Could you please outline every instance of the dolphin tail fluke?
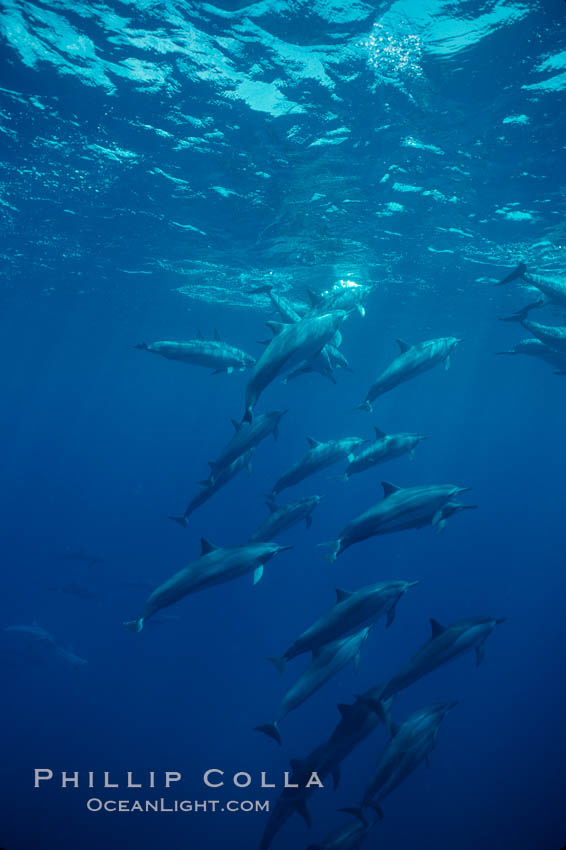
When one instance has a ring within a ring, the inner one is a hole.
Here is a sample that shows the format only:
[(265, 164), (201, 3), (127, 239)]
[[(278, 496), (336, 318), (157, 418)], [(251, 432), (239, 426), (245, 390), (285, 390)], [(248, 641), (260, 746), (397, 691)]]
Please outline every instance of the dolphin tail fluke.
[(177, 523), (183, 527), (188, 527), (188, 518), (184, 515), (180, 515), (178, 516), (174, 515), (170, 515), (168, 518), (173, 521)]
[(505, 285), (512, 282), (517, 279), (523, 277), (526, 271), (526, 264), (522, 262), (506, 276), (495, 285), (499, 285), (497, 286)]
[(130, 621), (125, 621), (123, 624), (127, 629), (134, 633), (140, 633), (143, 627), (144, 620), (141, 616), (140, 618)]
[(529, 312), (532, 310), (543, 306), (545, 302), (543, 298), (539, 300), (527, 305), (515, 313), (507, 317), (502, 317), (500, 320), (504, 322), (510, 322), (523, 323), (528, 317)]
[(320, 547), (327, 546), (332, 546), (332, 551), (324, 556), (325, 560), (329, 561), (331, 564), (335, 561), (338, 555), (340, 548), (340, 541), (336, 540), (333, 540), (318, 544), (316, 544)]
[(280, 733), (276, 722), (262, 725), (254, 727), (254, 731), (262, 732), (268, 736), (272, 738), (280, 745), (282, 745), (282, 741)]
[(365, 827), (369, 827), (370, 825), (366, 817), (363, 807), (345, 807), (340, 809), (340, 811), (351, 815), (359, 819)]
[(142, 343), (136, 344), (135, 347), (137, 349), (146, 350), (149, 348), (148, 347), (147, 343), (143, 342)]
[(364, 401), (364, 402), (358, 405), (353, 408), (354, 411), (359, 410), (363, 410), (367, 412), (372, 412), (372, 407), (371, 403), (367, 400)]
[(286, 657), (267, 657), (266, 660), (273, 664), (273, 665), (279, 673), (280, 675), (284, 674), (286, 667)]

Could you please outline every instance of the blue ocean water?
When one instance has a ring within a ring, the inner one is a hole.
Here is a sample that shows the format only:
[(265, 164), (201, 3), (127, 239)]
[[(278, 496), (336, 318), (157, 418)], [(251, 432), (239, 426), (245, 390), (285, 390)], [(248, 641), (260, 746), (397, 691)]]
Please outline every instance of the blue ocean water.
[[(446, 625), (474, 615), (508, 619), (490, 635), (482, 665), (469, 653), (398, 694), (392, 708), (396, 722), (429, 703), (459, 701), (443, 723), (428, 769), (423, 765), (383, 802), (385, 817), (367, 835), (364, 848), (441, 850), (507, 847), (560, 849), (566, 841), (563, 782), (564, 746), (564, 376), (532, 357), (495, 357), (530, 334), (517, 324), (498, 321), (536, 299), (520, 285), (493, 287), (520, 260), (534, 273), (565, 279), (564, 181), (566, 57), (563, 2), (407, 0), (287, 0), (190, 2), (7, 2), (2, 3), (1, 161), (3, 402), (3, 584), (0, 605), (3, 742), (0, 845), (8, 849), (260, 847), (267, 812), (89, 813), (87, 799), (276, 800), (290, 759), (304, 757), (327, 739), (341, 718), (336, 706), (390, 677), (430, 635), (430, 616)], [(140, 342), (219, 337), (258, 358), (274, 312), (267, 298), (248, 291), (267, 284), (298, 307), (342, 280), (367, 286), (366, 314), (347, 317), (341, 349), (354, 371), (336, 370), (336, 385), (312, 372), (284, 385), (278, 376), (258, 401), (257, 412), (288, 408), (277, 442), (270, 437), (257, 448), (250, 477), (243, 471), (181, 527), (167, 518), (182, 511), (243, 415), (247, 373), (219, 374), (136, 350)], [(137, 615), (150, 590), (200, 555), (202, 537), (224, 547), (243, 543), (266, 516), (265, 493), (307, 449), (306, 438), (372, 437), (374, 428), (428, 435), (412, 460), (405, 456), (340, 482), (340, 464), (281, 494), (277, 503), (324, 494), (309, 530), (297, 525), (280, 538), (294, 548), (275, 557), (255, 587), (250, 575), (182, 600), (137, 635), (121, 625)], [(281, 679), (264, 658), (279, 654), (335, 600), (335, 592), (391, 578), (420, 582), (402, 598), (390, 629), (380, 620), (363, 647), (358, 671), (346, 668), (281, 723), (282, 747), (252, 729), (272, 719), (284, 693), (309, 661), (301, 656)], [(329, 564), (317, 544), (334, 539), (347, 522), (382, 498), (382, 480), (404, 487), (441, 483), (473, 488), (461, 500), (479, 508), (450, 518), (441, 536), (427, 528), (371, 538)], [(312, 829), (294, 814), (273, 840), (273, 848), (307, 847), (350, 818), (338, 809), (357, 805), (389, 737), (382, 725), (344, 761), (337, 791), (330, 780), (309, 801)], [(447, 372), (441, 366), (377, 399), (372, 413), (352, 410), (398, 352), (396, 338), (415, 343), (443, 336), (462, 337)], [(168, 791), (86, 788), (87, 771), (120, 779), (181, 771), (182, 783)], [(55, 641), (20, 639), (9, 627), (37, 624)], [(530, 317), (560, 327), (565, 310), (551, 304)], [(227, 787), (214, 792), (202, 785), (209, 768), (225, 770)], [(240, 770), (254, 777), (250, 789), (234, 789), (228, 779)], [(80, 772), (80, 788), (61, 788), (61, 771)], [(54, 780), (33, 788), (36, 768), (53, 770)], [(277, 789), (258, 788), (262, 770)]]

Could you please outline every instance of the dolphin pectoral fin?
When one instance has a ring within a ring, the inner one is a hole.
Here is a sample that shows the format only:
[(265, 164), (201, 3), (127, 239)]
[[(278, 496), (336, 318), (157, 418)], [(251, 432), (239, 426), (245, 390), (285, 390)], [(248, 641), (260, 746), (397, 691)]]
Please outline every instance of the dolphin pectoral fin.
[(261, 565), (254, 570), (253, 581), (253, 585), (255, 586), (261, 579), (263, 575), (264, 571), (264, 567), (265, 566)]
[(434, 526), (438, 525), (441, 521), (443, 517), (443, 513), (441, 509), (437, 510), (439, 511), (436, 511), (432, 519), (432, 525)]
[(446, 520), (447, 519), (443, 518), (436, 524), (435, 529), (435, 531), (437, 535), (441, 533), (444, 529), (446, 526)]
[(228, 366), (226, 370), (227, 374), (231, 375), (234, 371), (234, 367), (232, 366)]
[(451, 363), (451, 359), (449, 355), (445, 360), (444, 362), (444, 366), (445, 370), (446, 370), (450, 369)]
[(254, 726), (254, 731), (262, 732), (268, 736), (274, 739), (280, 745), (282, 745), (282, 742), (278, 727), (276, 722), (255, 727)]
[(334, 790), (337, 790), (340, 782), (341, 775), (339, 763), (332, 769), (332, 774)]
[(340, 809), (340, 811), (351, 815), (359, 819), (364, 826), (367, 827), (370, 825), (365, 815), (363, 808), (361, 807), (345, 807)]
[(123, 624), (126, 628), (132, 632), (137, 633), (141, 632), (144, 623), (144, 619), (145, 618), (141, 617), (137, 619), (130, 621), (125, 621)]
[(476, 666), (479, 666), (482, 662), (485, 656), (485, 648), (483, 644), (479, 646), (478, 645), (475, 649), (476, 657)]
[(413, 449), (412, 448), (409, 452), (409, 458), (410, 460), (414, 460), (415, 456), (415, 450)]
[(388, 610), (387, 615), (386, 624), (386, 628), (389, 628), (392, 624), (395, 618), (396, 610), (396, 606), (395, 604)]
[(309, 529), (310, 529), (312, 525), (312, 515), (310, 514), (305, 518), (306, 528)]
[(354, 657), (353, 662), (354, 671), (357, 672), (359, 668), (360, 660), (360, 658), (361, 654), (359, 649), (358, 651)]
[(279, 673), (280, 675), (284, 674), (286, 666), (286, 657), (267, 657), (266, 660), (273, 664), (273, 665)]

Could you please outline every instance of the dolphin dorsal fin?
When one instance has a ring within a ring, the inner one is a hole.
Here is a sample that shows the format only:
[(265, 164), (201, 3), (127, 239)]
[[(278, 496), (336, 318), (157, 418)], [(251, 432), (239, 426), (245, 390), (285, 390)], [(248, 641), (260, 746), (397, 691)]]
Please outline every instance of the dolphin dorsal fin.
[(275, 321), (271, 320), (266, 323), (271, 330), (274, 336), (276, 336), (282, 332), (289, 325)]
[(382, 485), (384, 493), (384, 499), (396, 492), (402, 489), (402, 488), (389, 482), (383, 481)]
[(315, 439), (311, 437), (307, 437), (307, 442), (310, 448), (313, 449), (320, 445), (320, 441), (318, 441)]
[(352, 594), (352, 592), (337, 588), (336, 589), (337, 604), (342, 602), (349, 598)]
[(397, 339), (396, 341), (400, 349), (400, 353), (402, 354), (409, 350), (411, 347), (411, 345), (402, 339)]
[(340, 714), (343, 719), (346, 719), (351, 712), (353, 707), (349, 704), (339, 703), (337, 707)]
[(231, 422), (236, 432), (237, 431), (240, 429), (240, 424), (237, 420), (233, 419), (231, 419)]
[(447, 629), (436, 620), (430, 617), (430, 621), (432, 632), (432, 638), (438, 637), (440, 635)]
[(313, 290), (309, 288), (306, 289), (312, 307), (315, 307), (319, 305), (322, 299), (320, 295)]
[(219, 548), (203, 537), (201, 540), (201, 556), (206, 555), (214, 551)]
[(378, 440), (386, 436), (386, 433), (377, 427), (374, 427), (376, 438)]

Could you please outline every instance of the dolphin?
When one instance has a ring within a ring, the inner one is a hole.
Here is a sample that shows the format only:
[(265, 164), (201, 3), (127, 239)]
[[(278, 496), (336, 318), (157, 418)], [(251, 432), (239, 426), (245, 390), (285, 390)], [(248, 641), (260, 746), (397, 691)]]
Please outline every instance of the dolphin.
[(149, 351), (162, 356), (168, 359), (181, 361), (193, 365), (213, 368), (213, 374), (226, 371), (229, 375), (235, 370), (243, 371), (255, 365), (255, 359), (248, 354), (231, 345), (226, 344), (219, 339), (212, 340), (195, 339), (181, 342), (175, 341), (159, 341), (148, 344), (144, 342), (136, 345), (136, 348)]
[(82, 668), (88, 664), (88, 661), (78, 656), (72, 651), (60, 647), (56, 647), (55, 652), (55, 658), (60, 661), (74, 668)]
[(372, 777), (365, 790), (361, 805), (358, 809), (344, 809), (350, 813), (358, 815), (363, 823), (367, 824), (363, 809), (371, 806), (382, 818), (381, 802), (407, 778), (423, 761), (427, 760), (435, 745), (442, 722), (447, 713), (455, 707), (457, 703), (453, 702), (428, 706), (413, 713), (399, 726), (392, 724), (391, 729), (392, 737), (387, 745)]
[(387, 434), (375, 427), (376, 440), (361, 451), (349, 464), (341, 478), (346, 482), (354, 474), (361, 472), (381, 463), (386, 462), (407, 453), (413, 459), (416, 446), (427, 437), (421, 435), (408, 433)]
[(561, 307), (566, 307), (566, 276), (562, 275), (539, 275), (528, 272), (526, 264), (522, 262), (515, 268), (509, 274), (496, 284), (499, 286), (508, 284), (512, 282), (518, 281), (538, 291), (543, 298), (522, 309), (528, 313), (531, 310), (549, 304), (555, 305)]
[(430, 620), (432, 632), (431, 637), (403, 666), (400, 671), (387, 682), (378, 700), (371, 697), (361, 697), (376, 710), (383, 720), (387, 720), (383, 703), (439, 667), (466, 652), (474, 650), (476, 657), (476, 667), (483, 661), (485, 651), (484, 646), (487, 639), (497, 625), (505, 622), (505, 618), (474, 617), (458, 621), (450, 626), (444, 627), (434, 619)]
[(272, 494), (276, 495), (288, 487), (296, 485), (309, 476), (345, 458), (351, 462), (354, 457), (354, 452), (368, 442), (359, 437), (348, 437), (323, 443), (307, 436), (307, 442), (310, 450), (283, 475), (279, 478), (272, 489)]
[(246, 388), (244, 420), (251, 422), (254, 408), (259, 398), (265, 389), (273, 380), (291, 370), (301, 362), (313, 358), (334, 335), (348, 315), (346, 311), (335, 311), (302, 319), (294, 324), (285, 324), (274, 322), (268, 322), (274, 336), (253, 368)]
[(387, 581), (365, 586), (353, 592), (340, 589), (336, 590), (336, 604), (304, 631), (284, 653), (280, 658), (268, 658), (282, 675), (287, 662), (303, 653), (315, 651), (330, 642), (359, 630), (363, 626), (372, 625), (382, 616), (386, 617), (386, 626), (390, 626), (394, 620), (397, 604), (409, 588), (416, 586), (419, 582)]
[(540, 324), (531, 320), (526, 319), (522, 319), (521, 323), (524, 328), (532, 333), (538, 340), (552, 349), (561, 353), (566, 353), (566, 326), (551, 326)]
[(231, 421), (236, 432), (215, 461), (208, 462), (211, 470), (210, 479), (214, 480), (222, 471), (251, 449), (255, 448), (262, 441), (272, 433), (276, 441), (279, 435), (279, 425), (282, 418), (289, 410), (276, 410), (256, 417), (252, 423), (245, 422), (239, 423), (235, 420)]
[(463, 340), (452, 337), (445, 337), (426, 341), (413, 346), (400, 339), (396, 340), (400, 349), (400, 353), (382, 373), (370, 388), (365, 399), (357, 408), (372, 411), (372, 403), (378, 397), (405, 382), (431, 369), (443, 361), (447, 370), (450, 365), (450, 359), (451, 353), (457, 344)]
[(297, 708), (342, 669), (353, 659), (356, 670), (359, 663), (361, 647), (369, 633), (369, 626), (351, 635), (334, 641), (314, 651), (311, 663), (285, 695), (281, 704), (276, 720), (272, 723), (255, 727), (255, 731), (260, 731), (273, 738), (280, 744), (282, 743), (279, 728), (280, 721), (289, 713)]
[(384, 493), (384, 499), (355, 518), (341, 531), (337, 539), (321, 545), (332, 545), (332, 552), (327, 558), (332, 562), (350, 546), (376, 535), (390, 533), (413, 528), (419, 528), (430, 524), (436, 527), (437, 531), (442, 530), (447, 517), (456, 511), (446, 513), (445, 508), (455, 496), (470, 489), (450, 484), (420, 486), (408, 488), (400, 488), (388, 482), (382, 482)]
[[(382, 722), (380, 717), (371, 707), (372, 701), (378, 701), (385, 687), (381, 684), (368, 690), (352, 704), (339, 704), (340, 720), (327, 741), (317, 747), (305, 759), (291, 759), (292, 776), (289, 782), (299, 785), (299, 789), (287, 788), (283, 790), (271, 811), (261, 841), (260, 850), (268, 850), (275, 836), (294, 813), (299, 813), (307, 825), (311, 827), (311, 818), (307, 805), (308, 800), (316, 790), (316, 786), (306, 787), (306, 783), (314, 770), (323, 781), (327, 776), (332, 776), (335, 789), (340, 781), (340, 765)], [(391, 700), (385, 700), (385, 710), (389, 710)]]
[(319, 842), (309, 844), (306, 850), (360, 850), (369, 832), (376, 823), (366, 823), (356, 820), (352, 820), (341, 825), (329, 833)]
[(53, 636), (35, 622), (30, 625), (19, 625), (4, 627), (4, 633), (11, 636), (9, 640), (15, 654), (33, 664), (54, 660), (59, 661), (73, 667), (83, 667), (87, 665), (87, 661), (81, 658), (71, 651), (60, 646)]
[(539, 339), (535, 338), (529, 338), (520, 341), (512, 349), (505, 351), (495, 352), (499, 355), (515, 355), (522, 354), (532, 356), (556, 368), (555, 374), (560, 375), (566, 374), (566, 353), (555, 350), (551, 348)]
[(252, 448), (244, 454), (238, 457), (227, 466), (221, 469), (218, 473), (216, 477), (198, 482), (201, 488), (193, 498), (185, 510), (184, 514), (179, 516), (172, 515), (169, 518), (174, 521), (185, 527), (188, 526), (189, 517), (193, 513), (239, 473), (242, 469), (247, 469), (249, 474), (251, 473), (251, 460), (256, 449)]
[(213, 586), (236, 579), (250, 572), (254, 573), (254, 585), (260, 580), (263, 574), (264, 565), (279, 553), (293, 547), (267, 542), (247, 543), (232, 547), (217, 547), (202, 537), (201, 542), (201, 556), (159, 586), (150, 594), (137, 618), (124, 624), (130, 631), (140, 632), (147, 620), (159, 611), (177, 602), (187, 595), (199, 592)]
[(312, 515), (322, 497), (316, 495), (282, 506), (278, 506), (272, 501), (265, 502), (271, 513), (267, 518), (250, 537), (248, 541), (267, 541), (272, 540), (284, 530), (304, 520), (308, 529), (312, 524)]

